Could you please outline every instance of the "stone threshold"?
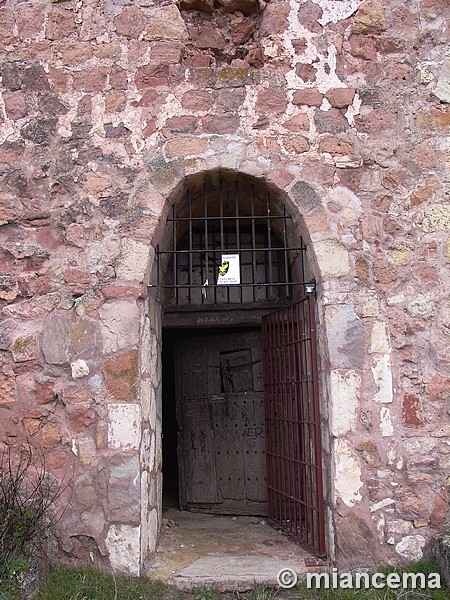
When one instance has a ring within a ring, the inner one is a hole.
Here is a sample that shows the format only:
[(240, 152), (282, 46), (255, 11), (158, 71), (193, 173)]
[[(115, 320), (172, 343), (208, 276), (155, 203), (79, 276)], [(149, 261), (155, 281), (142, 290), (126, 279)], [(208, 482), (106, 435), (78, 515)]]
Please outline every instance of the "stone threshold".
[(245, 591), (252, 589), (257, 585), (262, 585), (272, 587), (278, 587), (277, 574), (285, 568), (293, 569), (299, 579), (306, 577), (307, 566), (298, 564), (290, 565), (282, 561), (259, 555), (236, 556), (232, 555), (207, 555), (197, 560), (169, 578), (168, 584), (182, 590), (188, 591), (201, 587), (212, 588), (220, 592)]

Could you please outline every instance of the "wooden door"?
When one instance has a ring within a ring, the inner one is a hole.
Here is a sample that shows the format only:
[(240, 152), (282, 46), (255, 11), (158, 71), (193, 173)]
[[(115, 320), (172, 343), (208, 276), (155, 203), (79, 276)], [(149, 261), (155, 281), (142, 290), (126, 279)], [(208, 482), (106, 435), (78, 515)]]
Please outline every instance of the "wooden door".
[(180, 508), (220, 514), (238, 514), (267, 515), (267, 507), (262, 350), (261, 331), (251, 331), (179, 340), (175, 347), (175, 378), (177, 417), (179, 427), (178, 454), (180, 490)]

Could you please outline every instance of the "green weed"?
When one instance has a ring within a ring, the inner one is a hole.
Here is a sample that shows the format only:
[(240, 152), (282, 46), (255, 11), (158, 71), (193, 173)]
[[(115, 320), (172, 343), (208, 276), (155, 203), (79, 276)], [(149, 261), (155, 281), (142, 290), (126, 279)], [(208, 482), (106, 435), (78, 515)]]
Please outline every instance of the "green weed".
[(250, 591), (237, 596), (237, 600), (271, 600), (279, 596), (280, 590), (273, 588), (259, 585)]
[(209, 588), (202, 587), (195, 590), (195, 600), (215, 600), (220, 597), (216, 591), (210, 588)]
[(36, 600), (161, 600), (165, 599), (178, 600), (184, 598), (176, 589), (172, 595), (168, 595), (168, 588), (159, 582), (152, 582), (143, 578), (116, 576), (91, 569), (76, 570), (66, 569), (57, 569), (51, 575), (47, 583), (37, 595)]

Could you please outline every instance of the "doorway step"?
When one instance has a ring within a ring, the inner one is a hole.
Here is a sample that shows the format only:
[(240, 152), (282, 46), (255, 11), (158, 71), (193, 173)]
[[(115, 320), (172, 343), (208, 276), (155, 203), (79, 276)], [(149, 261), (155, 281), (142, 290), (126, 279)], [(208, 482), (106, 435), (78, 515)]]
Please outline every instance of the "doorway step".
[(267, 523), (266, 519), (258, 517), (214, 515), (184, 511), (171, 507), (165, 510), (160, 542), (153, 563), (147, 572), (147, 576), (184, 590), (190, 590), (200, 587), (209, 587), (221, 591), (246, 591), (258, 585), (278, 587), (277, 575), (281, 569), (288, 567), (294, 570), (301, 579), (311, 568), (307, 565), (314, 565), (314, 571), (321, 569), (324, 562), (319, 560), (293, 540)]

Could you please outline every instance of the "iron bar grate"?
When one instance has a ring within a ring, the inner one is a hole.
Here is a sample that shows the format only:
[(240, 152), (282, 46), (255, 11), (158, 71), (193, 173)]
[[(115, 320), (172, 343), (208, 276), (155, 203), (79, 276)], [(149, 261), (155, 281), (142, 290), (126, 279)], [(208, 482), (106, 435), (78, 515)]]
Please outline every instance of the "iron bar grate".
[(263, 340), (267, 467), (269, 520), (306, 546), (321, 554), (325, 553), (324, 515), (319, 402), (315, 319), (313, 295), (309, 295), (294, 304), (263, 317)]
[[(205, 182), (202, 189), (187, 190), (181, 202), (173, 206), (167, 223), (165, 244), (156, 248), (156, 285), (167, 308), (192, 305), (220, 305), (221, 310), (240, 304), (252, 304), (290, 302), (303, 294), (305, 247), (302, 239), (295, 245), (291, 243), (294, 238), (294, 225), (285, 208), (275, 204), (267, 190), (255, 189), (254, 185), (244, 181), (220, 179), (215, 185)], [(223, 255), (238, 255), (238, 282), (225, 285), (219, 283), (219, 272)]]

